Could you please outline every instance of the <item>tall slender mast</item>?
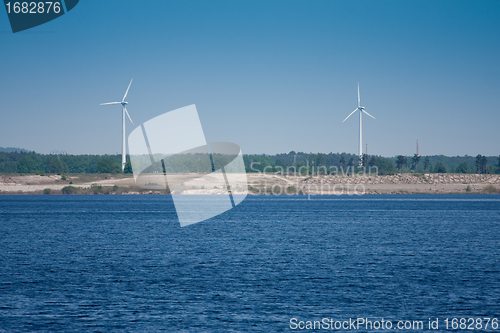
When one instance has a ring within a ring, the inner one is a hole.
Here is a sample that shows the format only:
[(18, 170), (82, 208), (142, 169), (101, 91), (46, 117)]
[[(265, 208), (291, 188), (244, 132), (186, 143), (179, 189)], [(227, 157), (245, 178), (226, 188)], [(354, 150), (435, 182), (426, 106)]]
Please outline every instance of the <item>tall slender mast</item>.
[(123, 172), (125, 167), (126, 161), (126, 138), (125, 119), (125, 108), (123, 105), (122, 112), (122, 155), (122, 172)]
[[(362, 113), (360, 109), (359, 116), (359, 160), (360, 166), (362, 163)], [(360, 107), (360, 98), (359, 85), (359, 81), (358, 83), (358, 110)]]
[(362, 162), (361, 163), (362, 156), (362, 113), (360, 110), (359, 115), (359, 153), (360, 165)]

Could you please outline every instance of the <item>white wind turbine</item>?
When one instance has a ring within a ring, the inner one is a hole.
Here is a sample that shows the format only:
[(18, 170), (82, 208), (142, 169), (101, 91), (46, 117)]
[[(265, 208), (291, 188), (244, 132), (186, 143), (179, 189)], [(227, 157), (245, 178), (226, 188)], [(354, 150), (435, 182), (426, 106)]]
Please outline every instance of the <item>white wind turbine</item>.
[(127, 115), (132, 124), (133, 124), (133, 122), (126, 108), (127, 103), (124, 98), (126, 98), (133, 79), (132, 79), (121, 102), (117, 102), (103, 103), (99, 105), (108, 105), (121, 104), (122, 106), (122, 126), (123, 124), (122, 131), (122, 170), (123, 172), (125, 167), (126, 161), (126, 141), (125, 134), (126, 136), (125, 127), (125, 114)]
[(360, 106), (360, 100), (359, 85), (359, 81), (358, 83), (358, 105), (356, 109), (344, 119), (342, 123), (346, 121), (349, 117), (357, 111), (359, 111), (359, 153), (360, 165), (362, 162), (362, 113), (364, 113), (374, 119), (376, 118), (366, 112), (364, 107)]

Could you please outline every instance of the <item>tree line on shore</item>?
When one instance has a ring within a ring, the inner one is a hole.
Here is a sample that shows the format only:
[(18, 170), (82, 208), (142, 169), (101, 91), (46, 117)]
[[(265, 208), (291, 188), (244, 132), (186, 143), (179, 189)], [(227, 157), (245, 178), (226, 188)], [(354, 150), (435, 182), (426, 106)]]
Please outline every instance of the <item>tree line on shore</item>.
[(420, 156), (416, 154), (412, 157), (401, 155), (393, 157), (386, 157), (362, 154), (361, 167), (358, 155), (343, 153), (316, 154), (291, 151), (287, 154), (267, 155), (245, 155), (244, 159), (247, 172), (278, 172), (290, 170), (308, 170), (313, 173), (325, 170), (319, 166), (326, 166), (327, 173), (332, 173), (338, 170), (338, 174), (348, 169), (356, 173), (362, 171), (376, 173), (380, 175), (388, 175), (411, 172), (422, 173), (467, 173), (496, 174), (500, 173), (500, 156), (486, 157), (479, 154), (475, 157), (466, 155), (451, 157), (442, 155), (428, 156)]
[[(0, 173), (40, 174), (43, 175), (46, 173), (56, 174), (77, 173), (117, 173), (121, 172), (121, 155), (45, 155), (32, 152), (0, 152)], [(130, 166), (127, 171), (131, 172)]]
[[(481, 155), (473, 156), (459, 156), (451, 157), (442, 155), (430, 156), (419, 156), (415, 154), (413, 157), (401, 155), (393, 157), (387, 157), (363, 155), (360, 166), (358, 155), (343, 153), (316, 154), (292, 151), (286, 154), (279, 154), (273, 155), (259, 154), (244, 155), (245, 168), (248, 173), (263, 172), (273, 173), (282, 172), (308, 174), (328, 174), (350, 170), (357, 173), (363, 170), (375, 172), (379, 175), (386, 175), (409, 172), (426, 173), (470, 173), (489, 174), (500, 173), (500, 157), (489, 157)], [(0, 151), (0, 173), (38, 174), (95, 173), (121, 173), (121, 155), (47, 155), (24, 151)], [(128, 156), (124, 173), (132, 173), (132, 169)], [(192, 167), (196, 169), (196, 159), (192, 159)]]

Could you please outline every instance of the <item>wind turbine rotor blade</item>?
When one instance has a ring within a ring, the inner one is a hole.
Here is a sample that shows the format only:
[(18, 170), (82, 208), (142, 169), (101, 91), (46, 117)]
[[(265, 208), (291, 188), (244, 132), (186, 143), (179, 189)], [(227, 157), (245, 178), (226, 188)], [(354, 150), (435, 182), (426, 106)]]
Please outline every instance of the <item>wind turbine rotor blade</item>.
[(365, 114), (373, 118), (373, 119), (377, 119), (371, 115), (364, 110), (362, 110)]
[(358, 108), (360, 105), (360, 98), (359, 85), (359, 81), (358, 83)]
[(134, 124), (125, 106), (124, 109), (124, 110), (132, 124)]
[(108, 103), (103, 103), (99, 105), (108, 105), (121, 104), (121, 102), (110, 102)]
[(127, 97), (127, 95), (129, 91), (129, 89), (132, 83), (133, 79), (132, 77), (132, 80), (131, 80), (124, 96), (122, 100), (122, 102), (124, 102), (126, 97)]
[(348, 116), (344, 119), (342, 123), (344, 122), (353, 114), (359, 109), (357, 108), (352, 112), (350, 112), (352, 113), (348, 115), (350, 116)]

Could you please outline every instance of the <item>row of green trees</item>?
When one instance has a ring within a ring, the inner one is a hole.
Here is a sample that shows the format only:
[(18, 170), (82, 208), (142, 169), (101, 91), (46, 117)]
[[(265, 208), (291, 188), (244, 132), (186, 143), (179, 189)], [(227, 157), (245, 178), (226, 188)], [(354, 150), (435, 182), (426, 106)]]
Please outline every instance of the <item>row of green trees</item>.
[[(430, 156), (425, 156), (423, 163), (419, 164), (422, 157), (416, 154), (409, 160), (406, 156), (400, 155), (396, 156), (396, 167), (401, 172), (403, 172), (405, 167), (411, 172), (452, 173), (468, 173), (487, 174), (500, 173), (500, 155), (495, 162), (495, 160), (479, 154), (475, 157), (475, 169), (471, 166), (473, 158), (469, 156), (457, 157), (460, 161), (457, 166), (451, 165), (448, 157), (439, 156), (433, 167), (432, 165)], [(448, 159), (447, 163), (444, 161)], [(487, 164), (491, 162), (489, 166)]]
[[(121, 173), (121, 155), (44, 155), (31, 152), (0, 152), (0, 173), (42, 174), (49, 173), (63, 174), (68, 173)], [(388, 158), (384, 157), (363, 155), (361, 162), (367, 170), (372, 169), (380, 175), (394, 174), (400, 172), (457, 173), (500, 173), (500, 157), (489, 157), (478, 155), (475, 158), (471, 156), (463, 156), (449, 157), (441, 155), (437, 156), (415, 156), (411, 157), (400, 155)], [(244, 155), (245, 168), (247, 172), (266, 172), (270, 173), (283, 172), (298, 172), (312, 174), (326, 174), (346, 172), (359, 172), (359, 157), (353, 154), (341, 153), (317, 154), (291, 151), (287, 154), (267, 155)], [(189, 171), (194, 168), (198, 171), (200, 162), (195, 155), (189, 162)], [(132, 169), (128, 158), (124, 173), (131, 173)], [(183, 159), (182, 164), (174, 168), (178, 171), (182, 171), (187, 167)], [(175, 166), (174, 161), (167, 165), (167, 170)], [(202, 170), (207, 169), (204, 164)]]
[[(479, 155), (475, 158), (467, 155), (450, 157), (442, 155), (432, 156), (420, 156), (416, 154), (412, 157), (400, 155), (391, 158), (363, 154), (361, 162), (362, 166), (368, 170), (378, 168), (378, 175), (394, 174), (398, 172), (455, 173), (500, 173), (500, 157), (487, 157)], [(298, 170), (308, 166), (313, 174), (312, 166), (316, 166), (315, 172), (317, 170), (317, 166), (326, 165), (329, 172), (336, 170), (330, 167), (337, 167), (339, 171), (353, 168), (358, 173), (359, 159), (357, 155), (343, 153), (339, 154), (310, 154), (292, 151), (288, 154), (268, 155), (245, 155), (245, 165), (248, 172), (279, 172), (283, 169), (288, 170)], [(481, 163), (479, 169), (477, 162), (479, 159)]]
[[(49, 173), (61, 174), (70, 173), (116, 173), (121, 172), (121, 155), (44, 155), (31, 152), (0, 152), (0, 173), (42, 174)], [(127, 168), (131, 173), (131, 167)]]

